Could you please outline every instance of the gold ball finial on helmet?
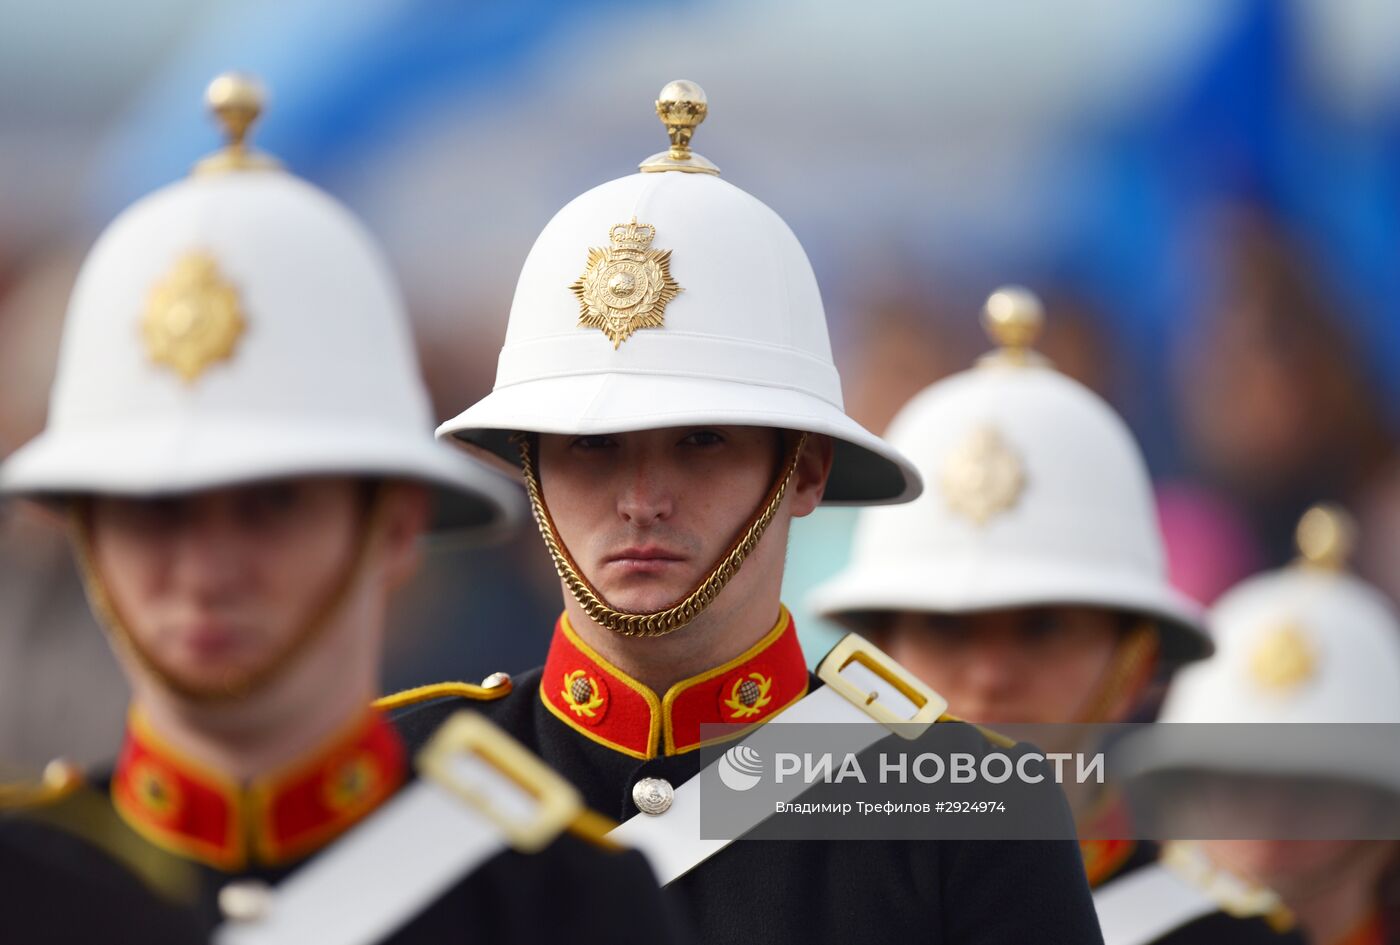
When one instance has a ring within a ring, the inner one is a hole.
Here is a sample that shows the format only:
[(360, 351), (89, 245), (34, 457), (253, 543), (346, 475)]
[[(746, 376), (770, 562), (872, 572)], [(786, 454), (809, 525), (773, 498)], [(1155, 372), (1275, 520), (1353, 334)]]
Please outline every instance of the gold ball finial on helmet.
[(669, 82), (662, 89), (655, 103), (656, 113), (665, 126), (672, 145), (667, 151), (656, 154), (641, 163), (640, 170), (644, 172), (676, 171), (719, 175), (719, 168), (707, 159), (691, 150), (690, 144), (695, 128), (705, 120), (708, 112), (708, 101), (703, 89), (694, 82), (682, 79)]
[(237, 146), (242, 146), (248, 130), (260, 115), (265, 102), (265, 92), (260, 82), (254, 77), (240, 73), (231, 72), (219, 75), (208, 86), (205, 93), (206, 104), (224, 128), (229, 144)]
[(1320, 504), (1312, 507), (1301, 517), (1296, 533), (1296, 540), (1303, 564), (1329, 570), (1341, 570), (1346, 567), (1355, 545), (1357, 528), (1354, 519), (1340, 506), (1329, 504)]
[(997, 363), (1012, 364), (1046, 363), (1045, 359), (1032, 350), (1041, 333), (1044, 323), (1044, 310), (1039, 298), (1028, 289), (1018, 286), (1002, 286), (989, 295), (982, 312), (981, 321), (989, 337), (1000, 348), (985, 360)]
[(225, 72), (214, 78), (206, 88), (204, 102), (222, 127), (227, 142), (223, 149), (201, 160), (196, 166), (196, 174), (235, 170), (276, 168), (277, 161), (250, 149), (247, 142), (248, 133), (263, 111), (266, 99), (266, 92), (261, 82), (254, 76), (236, 72)]

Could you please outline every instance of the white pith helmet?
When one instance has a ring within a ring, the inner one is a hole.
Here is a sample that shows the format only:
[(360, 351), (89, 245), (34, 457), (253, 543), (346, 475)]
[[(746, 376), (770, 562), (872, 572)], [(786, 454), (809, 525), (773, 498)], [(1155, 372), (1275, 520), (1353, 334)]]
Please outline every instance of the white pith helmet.
[[(1209, 621), (1217, 649), (1214, 657), (1177, 674), (1159, 716), (1162, 722), (1400, 724), (1400, 619), (1381, 592), (1344, 570), (1353, 539), (1355, 526), (1341, 509), (1318, 505), (1306, 513), (1297, 529), (1301, 558), (1285, 569), (1252, 577), (1225, 594), (1210, 611)], [(1252, 753), (1249, 745), (1231, 745), (1226, 752), (1204, 739), (1155, 739), (1149, 768), (1191, 767), (1250, 773), (1306, 774), (1354, 778), (1400, 791), (1400, 760), (1366, 748), (1363, 735), (1351, 739), (1345, 731), (1321, 746), (1310, 738), (1308, 751), (1278, 750), (1277, 739)]]
[(261, 89), (248, 77), (228, 74), (213, 81), (206, 96), (231, 139), (226, 149), (198, 163), (193, 174), (137, 201), (108, 226), (87, 256), (70, 299), (46, 429), (0, 466), (0, 491), (42, 499), (87, 494), (151, 495), (180, 493), (286, 476), (344, 474), (409, 478), (437, 486), (439, 530), (490, 529), (515, 519), (524, 506), (514, 485), (432, 440), (432, 416), (397, 287), (383, 254), (360, 223), (333, 198), (248, 149), (243, 137), (261, 109)]
[(860, 514), (848, 567), (812, 592), (811, 608), (860, 631), (884, 614), (901, 611), (956, 613), (1031, 606), (1090, 605), (1149, 616), (1159, 625), (1163, 660), (1172, 664), (1208, 655), (1211, 644), (1200, 628), (1200, 609), (1168, 584), (1150, 480), (1142, 456), (1126, 425), (1103, 401), (1030, 350), (1043, 320), (1039, 300), (1024, 288), (1008, 287), (992, 293), (983, 320), (1001, 349), (966, 371), (934, 384), (914, 397), (893, 420), (886, 438), (915, 462), (929, 488), (906, 509), (871, 509)]
[(641, 164), (641, 172), (600, 185), (570, 202), (546, 226), (526, 259), (515, 293), (493, 393), (438, 428), (439, 437), (454, 437), (517, 464), (511, 433), (605, 434), (696, 424), (725, 424), (782, 428), (828, 435), (834, 440), (835, 458), (824, 501), (834, 504), (876, 504), (908, 501), (922, 489), (918, 474), (902, 455), (845, 415), (819, 290), (805, 252), (788, 226), (767, 206), (719, 177), (717, 167), (689, 149), (690, 136), (708, 111), (704, 92), (694, 83), (679, 80), (664, 87), (656, 104), (673, 146)]

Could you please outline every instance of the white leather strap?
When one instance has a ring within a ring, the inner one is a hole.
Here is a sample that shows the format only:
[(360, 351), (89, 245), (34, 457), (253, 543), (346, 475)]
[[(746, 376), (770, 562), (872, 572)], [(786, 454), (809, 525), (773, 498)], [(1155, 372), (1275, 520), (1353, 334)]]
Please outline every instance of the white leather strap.
[(472, 870), (508, 845), (504, 835), (488, 820), (435, 783), (419, 781), (392, 798), (369, 819), (275, 888), (263, 917), (250, 921), (225, 923), (215, 934), (215, 945), (301, 945), (310, 941), (330, 945), (369, 945), (384, 939)]
[(583, 809), (576, 791), (484, 717), (464, 710), (447, 721), (417, 760), (423, 777), (394, 796), (371, 816), (273, 889), (259, 915), (223, 924), (215, 933), (214, 945), (368, 945), (383, 940), (494, 855), (511, 846), (530, 852), (544, 846)]
[(1146, 945), (1193, 921), (1218, 910), (1218, 905), (1209, 896), (1163, 865), (1155, 863), (1109, 882), (1096, 891), (1093, 898), (1106, 945)]
[[(890, 734), (890, 729), (873, 718), (871, 712), (853, 700), (856, 693), (865, 693), (864, 705), (880, 705), (889, 719), (904, 721), (915, 727), (934, 721), (946, 708), (946, 701), (916, 681), (866, 641), (853, 634), (844, 639), (824, 661), (818, 673), (828, 682), (769, 720), (766, 724), (815, 723), (839, 723), (864, 725), (858, 736), (843, 732), (842, 750), (858, 753)], [(702, 772), (674, 789), (672, 805), (661, 815), (637, 814), (609, 833), (610, 840), (641, 850), (648, 858), (662, 886), (672, 882), (729, 845), (734, 839), (701, 838), (700, 820)], [(781, 786), (786, 793), (774, 796), (775, 801), (792, 801), (810, 786), (793, 778)], [(765, 820), (773, 809), (767, 808), (736, 834), (749, 832)], [(718, 759), (705, 770), (715, 769)], [(921, 704), (905, 693), (914, 694)], [(832, 685), (835, 680), (848, 685)]]

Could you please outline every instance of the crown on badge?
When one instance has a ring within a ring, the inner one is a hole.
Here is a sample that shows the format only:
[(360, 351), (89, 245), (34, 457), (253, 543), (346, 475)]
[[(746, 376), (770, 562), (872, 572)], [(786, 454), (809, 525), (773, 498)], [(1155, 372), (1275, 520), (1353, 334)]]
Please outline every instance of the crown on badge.
[(609, 231), (611, 247), (589, 247), (587, 269), (569, 288), (580, 301), (579, 326), (601, 329), (616, 347), (641, 328), (662, 328), (666, 304), (682, 289), (671, 276), (669, 269), (671, 250), (649, 249), (657, 229), (633, 218), (629, 222), (614, 224)]
[(634, 217), (629, 223), (614, 225), (610, 231), (610, 239), (616, 248), (640, 252), (645, 250), (649, 247), (656, 235), (656, 228), (649, 224), (639, 224)]

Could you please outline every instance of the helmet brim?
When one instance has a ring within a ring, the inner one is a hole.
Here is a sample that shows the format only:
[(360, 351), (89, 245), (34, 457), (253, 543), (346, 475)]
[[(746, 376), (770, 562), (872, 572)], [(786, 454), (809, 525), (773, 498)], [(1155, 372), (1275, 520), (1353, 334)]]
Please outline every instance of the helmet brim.
[(232, 418), (198, 424), (148, 423), (81, 431), (47, 430), (8, 458), (0, 469), (0, 493), (46, 502), (84, 495), (150, 496), (186, 493), (293, 476), (340, 475), (400, 478), (423, 482), (435, 490), (434, 536), (486, 540), (502, 536), (523, 517), (524, 499), (517, 485), (429, 438), (406, 431), (367, 428), (333, 422), (313, 424)]
[(849, 418), (839, 406), (799, 390), (718, 379), (637, 373), (598, 373), (537, 379), (501, 387), (437, 429), (438, 437), (456, 439), (517, 466), (519, 456), (509, 437), (516, 432), (590, 435), (703, 424), (754, 426), (804, 431), (831, 437), (835, 446), (833, 467), (822, 502), (829, 505), (882, 505), (909, 502), (922, 492), (923, 482), (911, 463), (899, 452)]
[(1203, 628), (1203, 608), (1162, 581), (1152, 581), (1128, 568), (1114, 574), (1059, 561), (968, 555), (933, 562), (911, 561), (889, 567), (848, 569), (813, 591), (806, 603), (816, 613), (857, 631), (868, 630), (885, 614), (900, 612), (962, 614), (1009, 608), (1082, 605), (1120, 610), (1153, 618), (1160, 628), (1163, 660), (1171, 666), (1207, 658), (1215, 648)]

